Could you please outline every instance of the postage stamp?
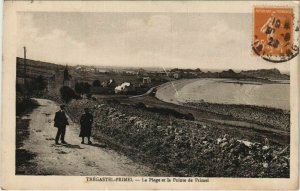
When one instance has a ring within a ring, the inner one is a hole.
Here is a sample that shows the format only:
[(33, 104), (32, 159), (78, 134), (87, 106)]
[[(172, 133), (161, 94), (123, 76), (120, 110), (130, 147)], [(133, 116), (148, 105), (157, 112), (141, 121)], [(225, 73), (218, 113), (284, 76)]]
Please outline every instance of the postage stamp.
[(294, 22), (293, 8), (267, 7), (254, 7), (254, 22), (253, 45), (253, 50), (256, 55), (260, 56), (264, 59), (271, 62), (284, 62), (289, 60), (295, 57), (299, 52), (299, 48), (294, 42), (294, 31), (296, 34), (299, 29)]

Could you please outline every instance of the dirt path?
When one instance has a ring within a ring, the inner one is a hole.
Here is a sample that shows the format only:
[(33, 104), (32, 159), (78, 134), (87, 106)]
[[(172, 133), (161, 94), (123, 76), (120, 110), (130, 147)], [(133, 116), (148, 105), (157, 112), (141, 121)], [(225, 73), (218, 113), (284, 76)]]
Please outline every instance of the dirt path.
[(81, 144), (81, 140), (78, 136), (78, 125), (74, 123), (69, 119), (70, 124), (67, 128), (65, 140), (70, 144), (64, 145), (55, 145), (54, 137), (55, 137), (57, 129), (53, 125), (54, 114), (59, 108), (55, 102), (43, 99), (36, 99), (40, 106), (31, 113), (22, 117), (25, 120), (30, 120), (28, 128), (29, 133), (28, 137), (23, 141), (23, 145), (20, 149), (34, 154), (35, 156), (31, 161), (30, 159), (31, 167), (26, 165), (27, 163), (17, 168), (17, 171), (23, 171), (34, 166), (34, 170), (26, 170), (36, 174), (63, 175), (81, 175), (130, 176), (154, 176), (158, 173), (143, 165), (137, 164), (132, 161), (125, 156), (103, 147), (103, 144), (94, 140), (92, 145)]

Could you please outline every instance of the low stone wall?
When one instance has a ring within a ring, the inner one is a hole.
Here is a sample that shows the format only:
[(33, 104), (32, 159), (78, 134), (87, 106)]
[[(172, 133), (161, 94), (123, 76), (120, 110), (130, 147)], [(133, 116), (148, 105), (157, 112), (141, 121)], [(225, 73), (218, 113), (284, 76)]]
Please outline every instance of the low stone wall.
[(187, 103), (188, 105), (197, 107), (199, 109), (223, 115), (229, 115), (238, 120), (242, 120), (259, 124), (274, 128), (283, 130), (290, 131), (290, 112), (285, 110), (272, 108), (262, 107), (258, 106), (238, 105), (234, 105), (206, 103), (205, 102), (203, 103)]
[[(214, 177), (289, 177), (289, 145), (282, 146), (270, 144), (268, 140), (258, 140), (258, 142), (250, 142), (252, 139), (233, 129), (218, 127), (211, 124), (177, 119), (168, 115), (164, 115), (129, 106), (118, 105), (118, 104), (82, 99), (84, 100), (73, 100), (67, 106), (67, 111), (75, 122), (79, 120), (84, 108), (89, 107), (94, 117), (94, 122), (93, 133), (94, 137), (108, 137), (112, 144), (116, 144), (123, 145), (117, 149), (134, 158), (138, 154), (144, 162), (145, 161), (160, 169), (170, 172), (174, 176), (191, 176)], [(127, 148), (134, 148), (134, 152), (128, 152)]]

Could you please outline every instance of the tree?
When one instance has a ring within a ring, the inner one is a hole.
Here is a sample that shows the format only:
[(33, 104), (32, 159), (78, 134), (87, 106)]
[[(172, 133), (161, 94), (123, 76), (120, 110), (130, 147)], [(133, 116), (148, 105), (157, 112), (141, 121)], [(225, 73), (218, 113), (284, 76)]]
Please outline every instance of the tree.
[(43, 91), (47, 86), (47, 82), (45, 78), (41, 75), (39, 75), (39, 76), (31, 80), (26, 83), (25, 88), (29, 95), (34, 95), (34, 94), (38, 95), (42, 93), (43, 93)]
[(96, 87), (100, 87), (101, 86), (101, 82), (98, 80), (94, 80), (93, 82), (93, 86)]
[(39, 75), (36, 79), (35, 77), (36, 89), (41, 91), (45, 89), (47, 87), (47, 83), (45, 78), (41, 75)]
[(85, 82), (79, 82), (75, 84), (75, 90), (78, 94), (82, 95), (83, 94), (89, 94), (90, 92), (91, 85), (89, 83)]
[(83, 94), (83, 91), (82, 82), (77, 83), (79, 82), (77, 82), (75, 85), (75, 89), (76, 93), (77, 93), (81, 95)]
[(71, 78), (71, 74), (70, 76), (68, 69), (68, 68), (67, 64), (64, 70), (64, 74), (63, 85), (65, 81), (69, 81)]
[(72, 99), (76, 99), (77, 97), (77, 96), (74, 91), (74, 90), (67, 86), (64, 86), (60, 88), (60, 90), (61, 98), (67, 103), (71, 101)]
[(90, 92), (91, 85), (90, 84), (86, 82), (86, 83), (83, 84), (83, 93), (85, 94), (89, 94)]
[(115, 88), (116, 87), (116, 83), (114, 79), (110, 79), (109, 82), (108, 87)]

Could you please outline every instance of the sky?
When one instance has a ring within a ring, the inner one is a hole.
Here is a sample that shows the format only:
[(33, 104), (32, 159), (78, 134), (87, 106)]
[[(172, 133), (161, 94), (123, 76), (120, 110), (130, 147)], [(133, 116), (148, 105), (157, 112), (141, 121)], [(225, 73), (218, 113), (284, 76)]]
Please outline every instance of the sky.
[(252, 14), (248, 13), (146, 13), (71, 13), (35, 12), (19, 12), (18, 17), (17, 30), (17, 56), (23, 57), (23, 46), (27, 47), (27, 58), (60, 64), (79, 65), (113, 66), (179, 68), (228, 69), (238, 70), (265, 69), (276, 68), (284, 72), (289, 71), (289, 63), (273, 63), (265, 61), (258, 56), (253, 55), (251, 48), (253, 27)]

